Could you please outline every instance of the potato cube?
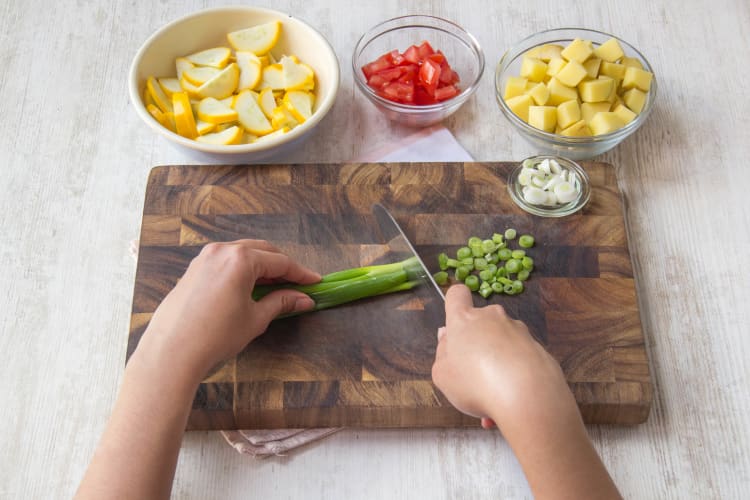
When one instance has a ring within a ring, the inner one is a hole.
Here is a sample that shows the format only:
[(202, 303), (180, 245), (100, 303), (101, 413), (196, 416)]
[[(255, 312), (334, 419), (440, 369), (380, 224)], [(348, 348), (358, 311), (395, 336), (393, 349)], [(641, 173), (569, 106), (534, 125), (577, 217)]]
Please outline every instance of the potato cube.
[(549, 90), (545, 84), (541, 83), (537, 83), (531, 88), (526, 90), (526, 94), (531, 96), (535, 104), (541, 106), (545, 105), (549, 98), (550, 94)]
[(608, 96), (605, 100), (610, 103), (610, 104), (614, 102), (617, 97), (617, 93), (619, 82), (610, 77), (602, 75), (597, 78), (600, 80), (613, 80), (612, 90)]
[(639, 69), (643, 69), (643, 66), (639, 59), (632, 57), (628, 57), (626, 56), (621, 59), (621, 64), (626, 67), (635, 67)]
[(567, 128), (574, 123), (581, 120), (581, 111), (577, 100), (569, 100), (557, 106), (557, 125), (563, 129)]
[(547, 105), (556, 106), (570, 100), (578, 100), (578, 93), (575, 88), (565, 86), (554, 77), (553, 76), (547, 85), (550, 92), (550, 96), (547, 102)]
[(623, 104), (624, 106), (624, 104), (620, 96), (619, 95), (615, 95), (614, 101), (612, 102), (610, 107), (610, 111), (614, 111), (614, 110), (618, 105)]
[(627, 67), (621, 64), (607, 62), (603, 60), (599, 71), (600, 75), (608, 76), (616, 80), (621, 81), (623, 78)]
[(532, 58), (524, 56), (522, 62), (520, 73), (520, 76), (536, 82), (541, 82), (546, 74), (547, 68), (547, 64), (539, 59)]
[(582, 137), (589, 136), (593, 135), (588, 125), (584, 120), (581, 120), (564, 129), (560, 133), (560, 135), (568, 136), (573, 137)]
[(646, 95), (647, 94), (636, 88), (632, 88), (634, 89), (627, 90), (622, 96), (623, 101), (628, 108), (639, 115), (646, 103)]
[(582, 64), (584, 62), (593, 54), (592, 42), (590, 41), (579, 39), (574, 39), (561, 53), (562, 57), (569, 61), (576, 61)]
[(557, 115), (556, 114), (556, 108), (553, 106), (529, 106), (529, 115), (528, 124), (536, 128), (548, 132), (554, 132), (556, 124)]
[(618, 104), (612, 111), (619, 116), (623, 120), (626, 125), (636, 118), (637, 115), (623, 104)]
[(586, 123), (590, 123), (595, 114), (602, 112), (606, 112), (610, 110), (610, 105), (608, 102), (594, 103), (589, 103), (585, 102), (581, 104), (581, 117)]
[(609, 78), (581, 82), (578, 87), (581, 99), (585, 102), (601, 102), (607, 100), (614, 88), (614, 79)]
[(529, 108), (532, 104), (532, 98), (527, 95), (521, 95), (505, 100), (508, 107), (520, 118), (526, 122), (530, 121), (529, 120)]
[(560, 52), (561, 53), (564, 47), (554, 44), (544, 44), (534, 47), (527, 51), (524, 55), (528, 57), (539, 59), (545, 62), (549, 62), (553, 58), (561, 58)]
[(565, 60), (561, 58), (554, 58), (549, 61), (547, 71), (547, 76), (554, 76), (567, 64)]
[(625, 126), (625, 123), (619, 115), (613, 112), (599, 112), (594, 116), (589, 124), (589, 126), (594, 135), (601, 135), (613, 132)]
[(611, 63), (616, 61), (624, 56), (624, 53), (618, 41), (614, 38), (610, 38), (609, 40), (598, 47), (594, 49), (594, 54), (603, 60)]
[(505, 90), (503, 97), (505, 100), (524, 94), (526, 89), (526, 85), (528, 80), (525, 78), (512, 76), (507, 79), (506, 83)]
[(576, 87), (583, 79), (587, 75), (587, 71), (584, 66), (576, 61), (571, 61), (567, 63), (562, 67), (555, 76), (560, 82), (569, 87)]
[(622, 84), (623, 88), (624, 89), (628, 90), (632, 88), (637, 88), (643, 92), (647, 92), (649, 91), (653, 76), (652, 73), (644, 70), (633, 67), (628, 67), (625, 72)]
[(587, 76), (592, 79), (597, 78), (600, 72), (600, 67), (602, 60), (596, 57), (592, 57), (583, 63), (583, 67), (587, 70)]

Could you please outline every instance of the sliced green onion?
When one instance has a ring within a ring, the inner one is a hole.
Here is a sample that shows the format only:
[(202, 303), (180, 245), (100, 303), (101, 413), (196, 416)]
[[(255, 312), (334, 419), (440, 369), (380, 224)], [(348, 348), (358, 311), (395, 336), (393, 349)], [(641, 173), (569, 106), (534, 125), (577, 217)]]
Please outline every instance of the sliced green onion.
[(458, 249), (457, 254), (457, 259), (460, 260), (472, 256), (472, 252), (470, 248), (468, 247), (462, 247)]
[(516, 293), (514, 289), (512, 284), (508, 285), (507, 283), (503, 288), (504, 293), (509, 295), (513, 295)]
[(479, 279), (477, 276), (473, 275), (468, 275), (464, 281), (465, 285), (472, 291), (477, 291), (479, 288)]
[(494, 263), (490, 263), (487, 268), (493, 275), (496, 273), (498, 268), (497, 267)]
[(517, 280), (522, 281), (527, 281), (530, 275), (530, 271), (527, 269), (521, 269), (517, 274)]
[(492, 252), (496, 250), (496, 245), (491, 239), (487, 239), (482, 241), (482, 248), (484, 253), (487, 254)]
[(511, 254), (513, 259), (521, 260), (526, 254), (525, 250), (515, 249), (517, 250), (513, 250)]
[(503, 293), (503, 284), (498, 281), (499, 282), (492, 283), (491, 285), (491, 289), (496, 293)]
[(521, 270), (522, 266), (520, 260), (515, 259), (511, 259), (506, 262), (505, 267), (510, 274), (514, 274)]
[(469, 238), (467, 243), (469, 247), (476, 244), (481, 244), (482, 240), (482, 239), (475, 236), (473, 236)]
[(506, 240), (512, 240), (516, 238), (517, 233), (515, 229), (511, 228), (505, 230), (504, 236)]
[(456, 280), (462, 282), (465, 280), (472, 270), (473, 269), (463, 265), (457, 268), (455, 272), (455, 276)]
[(482, 297), (486, 299), (487, 298), (493, 293), (493, 289), (489, 287), (485, 288), (481, 288), (479, 289), (479, 293)]
[(477, 243), (471, 244), (470, 247), (473, 257), (479, 257), (484, 255), (481, 242)]
[(448, 269), (448, 262), (449, 256), (445, 253), (440, 253), (438, 256), (438, 260), (439, 268), (444, 271), (444, 270)]
[(534, 246), (535, 240), (533, 236), (524, 234), (526, 235), (521, 235), (518, 242), (520, 246), (524, 248), (530, 248)]
[(467, 266), (471, 268), (470, 270), (473, 270), (474, 266), (474, 258), (472, 257), (467, 257), (462, 259), (461, 259), (459, 264), (463, 266)]
[(524, 291), (524, 286), (523, 282), (519, 280), (515, 280), (512, 284), (513, 289), (516, 294)]
[(498, 233), (494, 233), (491, 239), (496, 244), (500, 244), (504, 242), (504, 237), (503, 235)]
[(434, 273), (433, 277), (435, 281), (438, 285), (446, 285), (448, 282), (448, 273), (444, 271)]
[(521, 260), (522, 268), (529, 271), (533, 270), (534, 266), (534, 261), (531, 257), (526, 256)]
[(496, 273), (496, 277), (500, 278), (501, 277), (506, 277), (508, 273), (507, 269), (503, 266), (504, 267), (500, 267)]
[(479, 274), (479, 278), (484, 281), (488, 281), (492, 279), (494, 277), (494, 273), (488, 268), (488, 269), (481, 270)]
[(498, 254), (499, 260), (504, 261), (508, 261), (512, 256), (512, 252), (509, 248), (504, 248), (500, 250), (499, 249)]
[(499, 277), (497, 281), (503, 285), (512, 285), (513, 281), (505, 277)]

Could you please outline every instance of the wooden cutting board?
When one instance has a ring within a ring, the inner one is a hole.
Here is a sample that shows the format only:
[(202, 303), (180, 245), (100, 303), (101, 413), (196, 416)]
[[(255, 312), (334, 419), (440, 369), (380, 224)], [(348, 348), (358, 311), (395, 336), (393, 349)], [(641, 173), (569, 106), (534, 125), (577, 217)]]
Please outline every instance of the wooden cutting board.
[[(372, 203), (381, 202), (391, 210), (430, 267), (439, 251), (454, 251), (473, 235), (483, 236), (510, 227), (535, 236), (538, 244), (530, 253), (537, 265), (523, 295), (494, 297), (513, 316), (526, 322), (536, 337), (560, 363), (587, 423), (636, 424), (646, 420), (651, 406), (652, 390), (627, 241), (622, 202), (612, 165), (584, 162), (592, 183), (592, 199), (582, 212), (562, 219), (546, 219), (528, 215), (515, 206), (507, 193), (505, 180), (514, 163), (435, 163), (427, 164), (355, 164), (240, 166), (165, 166), (152, 169), (146, 192), (127, 355), (132, 354), (154, 311), (205, 243), (255, 237), (272, 241), (289, 255), (322, 273), (388, 260), (371, 214)], [(273, 322), (268, 332), (211, 374), (199, 387), (189, 422), (189, 429), (280, 428), (344, 426), (363, 427), (445, 427), (478, 425), (478, 421), (458, 413), (431, 383), (431, 369), (436, 343), (435, 321), (443, 306), (420, 292), (373, 298), (334, 309)], [(476, 305), (488, 302), (477, 296)]]

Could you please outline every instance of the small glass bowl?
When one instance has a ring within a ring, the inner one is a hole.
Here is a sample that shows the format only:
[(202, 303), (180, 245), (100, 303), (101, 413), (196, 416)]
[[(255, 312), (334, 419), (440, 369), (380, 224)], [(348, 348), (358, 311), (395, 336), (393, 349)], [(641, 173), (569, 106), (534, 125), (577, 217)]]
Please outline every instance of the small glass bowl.
[(652, 110), (657, 91), (656, 77), (653, 78), (644, 108), (636, 118), (623, 128), (608, 134), (588, 137), (569, 137), (543, 131), (531, 126), (516, 115), (507, 105), (502, 97), (508, 77), (519, 75), (523, 54), (533, 47), (546, 44), (555, 44), (566, 45), (576, 38), (591, 40), (596, 47), (612, 38), (617, 39), (627, 57), (636, 57), (642, 64), (644, 69), (653, 73), (653, 69), (643, 55), (628, 43), (610, 34), (598, 31), (579, 28), (559, 28), (540, 32), (526, 38), (507, 51), (498, 63), (495, 78), (496, 99), (503, 114), (522, 136), (539, 151), (546, 154), (559, 155), (577, 160), (591, 158), (612, 149), (634, 132), (645, 122)]
[[(451, 115), (461, 107), (477, 89), (484, 70), (485, 62), (484, 54), (477, 40), (468, 32), (456, 24), (438, 17), (423, 15), (410, 15), (391, 19), (377, 25), (365, 33), (356, 44), (352, 58), (352, 66), (355, 83), (360, 90), (388, 119), (408, 126), (425, 127), (439, 122)], [(435, 50), (442, 50), (453, 70), (457, 72), (461, 80), (458, 85), (461, 91), (457, 96), (437, 104), (421, 106), (401, 104), (383, 98), (368, 86), (362, 70), (364, 65), (395, 49), (402, 52), (412, 45), (420, 43), (426, 39)]]
[[(590, 198), (591, 193), (589, 176), (583, 168), (575, 162), (563, 157), (548, 155), (541, 155), (528, 158), (522, 162), (510, 173), (507, 183), (507, 188), (512, 199), (520, 208), (529, 213), (538, 216), (555, 218), (570, 215), (578, 211), (586, 205)], [(518, 179), (525, 162), (530, 161), (535, 165), (546, 159), (555, 160), (563, 168), (567, 169), (574, 177), (573, 185), (578, 190), (578, 196), (568, 203), (554, 206), (534, 205), (528, 203), (525, 199), (522, 191), (523, 187)]]

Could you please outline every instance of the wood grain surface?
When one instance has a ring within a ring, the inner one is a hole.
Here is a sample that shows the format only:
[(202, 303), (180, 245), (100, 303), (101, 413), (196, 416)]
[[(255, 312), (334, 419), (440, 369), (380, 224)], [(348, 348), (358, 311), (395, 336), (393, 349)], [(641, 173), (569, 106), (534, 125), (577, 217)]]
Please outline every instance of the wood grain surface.
[[(260, 0), (252, 4), (288, 12), (308, 22), (329, 40), (341, 64), (341, 88), (330, 114), (299, 150), (273, 160), (281, 163), (347, 162), (407, 136), (412, 130), (389, 123), (354, 86), (350, 63), (352, 48), (361, 35), (378, 22), (409, 13), (425, 13), (449, 19), (471, 31), (484, 50), (487, 65), (476, 94), (444, 124), (477, 161), (512, 160), (538, 154), (503, 117), (495, 102), (494, 67), (504, 52), (526, 36), (554, 27), (581, 26), (613, 33), (639, 49), (655, 69), (659, 90), (653, 112), (642, 128), (599, 160), (616, 165), (618, 185), (626, 201), (626, 223), (654, 389), (652, 410), (647, 422), (637, 427), (594, 426), (588, 433), (626, 499), (744, 499), (750, 489), (750, 336), (750, 276), (745, 265), (750, 249), (750, 177), (746, 176), (749, 151), (750, 82), (740, 68), (750, 57), (750, 3), (744, 0), (687, 0), (681, 3), (646, 0), (527, 0), (520, 2), (417, 0), (344, 1)], [(219, 3), (202, 0), (131, 0), (56, 2), (50, 0), (0, 1), (0, 152), (1, 166), (0, 315), (0, 388), (4, 397), (0, 410), (0, 498), (72, 498), (115, 402), (122, 375), (136, 270), (128, 244), (139, 236), (146, 181), (153, 165), (197, 163), (162, 140), (140, 121), (127, 99), (128, 66), (142, 43), (167, 22)], [(172, 497), (180, 499), (339, 499), (523, 499), (532, 497), (513, 452), (500, 435), (478, 429), (346, 430), (286, 457), (257, 461), (239, 455), (215, 432), (190, 432), (184, 439)]]
[[(268, 239), (293, 258), (325, 274), (337, 270), (399, 260), (380, 239), (371, 205), (379, 201), (391, 209), (433, 272), (438, 252), (453, 252), (472, 235), (488, 235), (512, 227), (535, 236), (538, 244), (528, 252), (535, 260), (535, 270), (522, 296), (495, 296), (489, 301), (475, 296), (476, 304), (501, 303), (512, 316), (523, 320), (561, 365), (587, 423), (634, 424), (645, 422), (651, 407), (652, 389), (625, 228), (622, 201), (611, 164), (586, 163), (592, 182), (592, 200), (579, 214), (558, 220), (530, 216), (514, 205), (507, 191), (506, 180), (515, 163), (500, 163), (320, 164), (244, 166), (165, 166), (152, 169), (147, 185), (127, 355), (134, 351), (152, 313), (206, 243), (244, 238)], [(329, 310), (276, 321), (265, 334), (199, 385), (188, 429), (334, 427), (449, 427), (478, 425), (478, 421), (457, 412), (430, 381), (438, 327), (444, 324), (443, 302), (423, 286), (414, 291), (375, 298)]]

